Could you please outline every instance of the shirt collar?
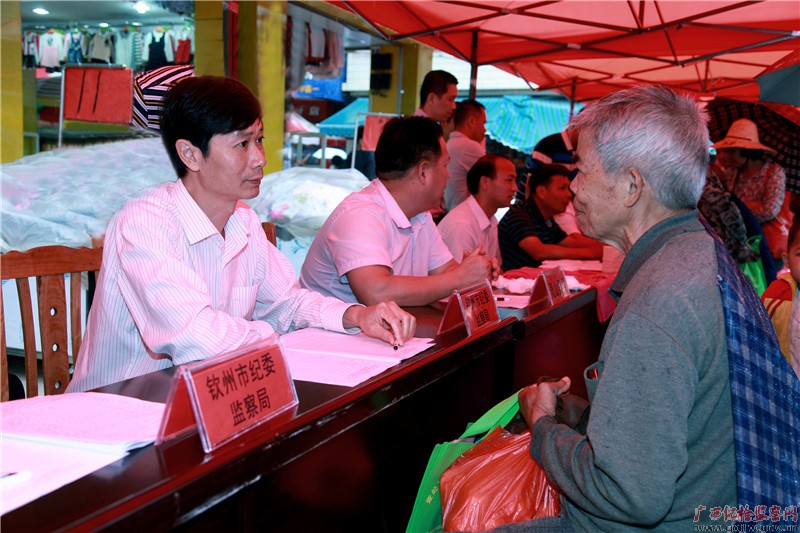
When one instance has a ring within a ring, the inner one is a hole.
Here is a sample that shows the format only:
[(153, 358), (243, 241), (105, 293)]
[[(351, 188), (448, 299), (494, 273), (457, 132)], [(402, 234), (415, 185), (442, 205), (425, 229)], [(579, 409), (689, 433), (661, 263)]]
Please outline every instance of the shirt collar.
[(387, 213), (398, 228), (405, 229), (411, 227), (413, 222), (419, 217), (426, 213), (421, 213), (412, 217), (412, 221), (408, 219), (392, 195), (383, 183), (381, 179), (375, 179), (373, 182), (385, 205)]
[(645, 232), (634, 244), (626, 256), (614, 281), (609, 290), (610, 294), (618, 301), (628, 284), (641, 267), (657, 252), (662, 248), (666, 241), (680, 234), (701, 231), (705, 231), (698, 219), (698, 211), (694, 209), (688, 212), (672, 216), (658, 223)]
[[(172, 189), (174, 200), (184, 232), (190, 244), (193, 245), (220, 233), (195, 201), (185, 187), (182, 179), (178, 179)], [(237, 240), (241, 236), (246, 235), (245, 227), (237, 215), (240, 209), (246, 208), (246, 204), (240, 201), (236, 205), (234, 212), (227, 222), (225, 228), (227, 240), (234, 236)]]
[[(492, 224), (492, 220), (489, 219), (484, 211), (475, 198), (471, 193), (465, 201), (470, 210), (477, 221), (481, 230), (484, 230)], [(493, 220), (496, 220), (495, 217), (492, 217)]]

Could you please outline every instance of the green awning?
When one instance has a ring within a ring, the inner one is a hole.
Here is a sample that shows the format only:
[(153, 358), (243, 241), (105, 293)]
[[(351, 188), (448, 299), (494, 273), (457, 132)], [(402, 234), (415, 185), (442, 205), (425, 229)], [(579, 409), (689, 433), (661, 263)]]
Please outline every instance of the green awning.
[[(548, 135), (561, 131), (569, 121), (570, 102), (562, 97), (519, 95), (508, 96), (487, 96), (477, 98), (486, 108), (487, 116), (487, 135), (492, 139), (510, 148), (529, 154), (537, 142)], [(367, 113), (369, 104), (367, 97), (360, 97), (347, 106), (318, 124), (321, 131), (329, 135), (352, 137), (357, 113)], [(364, 125), (364, 115), (359, 118), (359, 125)], [(582, 108), (583, 104), (576, 104), (575, 108), (576, 112)]]

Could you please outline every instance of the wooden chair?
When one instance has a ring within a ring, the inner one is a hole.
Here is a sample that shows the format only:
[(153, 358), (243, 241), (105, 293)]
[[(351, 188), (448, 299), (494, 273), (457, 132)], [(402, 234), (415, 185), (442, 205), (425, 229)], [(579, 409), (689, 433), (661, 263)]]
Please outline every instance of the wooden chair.
[[(84, 312), (81, 303), (81, 272), (88, 272), (92, 281), (101, 267), (102, 248), (71, 248), (63, 246), (46, 246), (23, 252), (13, 251), (0, 255), (0, 274), (3, 280), (16, 280), (22, 322), (27, 396), (38, 396), (38, 378), (37, 357), (33, 316), (33, 303), (29, 282), (30, 278), (36, 278), (39, 331), (42, 349), (42, 367), (45, 394), (61, 394), (70, 380), (70, 369), (68, 349), (68, 338), (72, 343), (72, 358), (75, 365), (82, 340), (81, 319)], [(0, 295), (0, 401), (9, 400), (8, 360), (5, 332), (4, 304)], [(69, 274), (69, 295), (67, 298), (65, 278)], [(87, 293), (87, 309), (90, 304), (93, 290)]]
[(277, 247), (277, 240), (276, 227), (274, 223), (268, 221), (266, 222), (262, 222), (262, 226), (267, 238), (270, 243)]

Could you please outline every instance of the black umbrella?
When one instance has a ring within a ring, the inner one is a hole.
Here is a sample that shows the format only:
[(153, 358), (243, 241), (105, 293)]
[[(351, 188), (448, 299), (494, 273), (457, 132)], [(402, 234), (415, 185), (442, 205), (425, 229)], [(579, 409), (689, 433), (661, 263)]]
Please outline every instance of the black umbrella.
[(176, 83), (182, 79), (194, 75), (194, 67), (190, 65), (170, 65), (135, 75), (133, 83), (133, 112), (131, 122), (132, 126), (155, 131), (160, 131), (160, 120), (163, 104), (163, 99), (167, 91)]
[(752, 120), (758, 128), (760, 142), (776, 150), (775, 161), (785, 169), (787, 180), (786, 186), (788, 191), (800, 193), (800, 123), (800, 112), (795, 105), (747, 102), (723, 98), (717, 98), (707, 105), (710, 118), (709, 128), (711, 140), (715, 142), (724, 138), (730, 125), (737, 119), (744, 118)]

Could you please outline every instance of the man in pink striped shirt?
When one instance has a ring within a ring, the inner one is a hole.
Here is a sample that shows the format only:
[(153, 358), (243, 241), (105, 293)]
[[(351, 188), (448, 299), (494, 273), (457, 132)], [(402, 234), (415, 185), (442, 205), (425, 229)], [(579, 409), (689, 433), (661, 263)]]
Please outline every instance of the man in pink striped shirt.
[(362, 332), (390, 343), (402, 344), (414, 334), (416, 320), (391, 301), (368, 307), (348, 303), (300, 288), (290, 263), (266, 238), (257, 214), (241, 200), (258, 196), (265, 162), (261, 108), (255, 96), (239, 81), (213, 77), (195, 77), (181, 81), (166, 95), (161, 125), (163, 142), (180, 179), (154, 187), (128, 202), (111, 220), (106, 234), (102, 268), (77, 366), (67, 391), (83, 391), (175, 365), (218, 355), (300, 327), (317, 327), (340, 332)]

